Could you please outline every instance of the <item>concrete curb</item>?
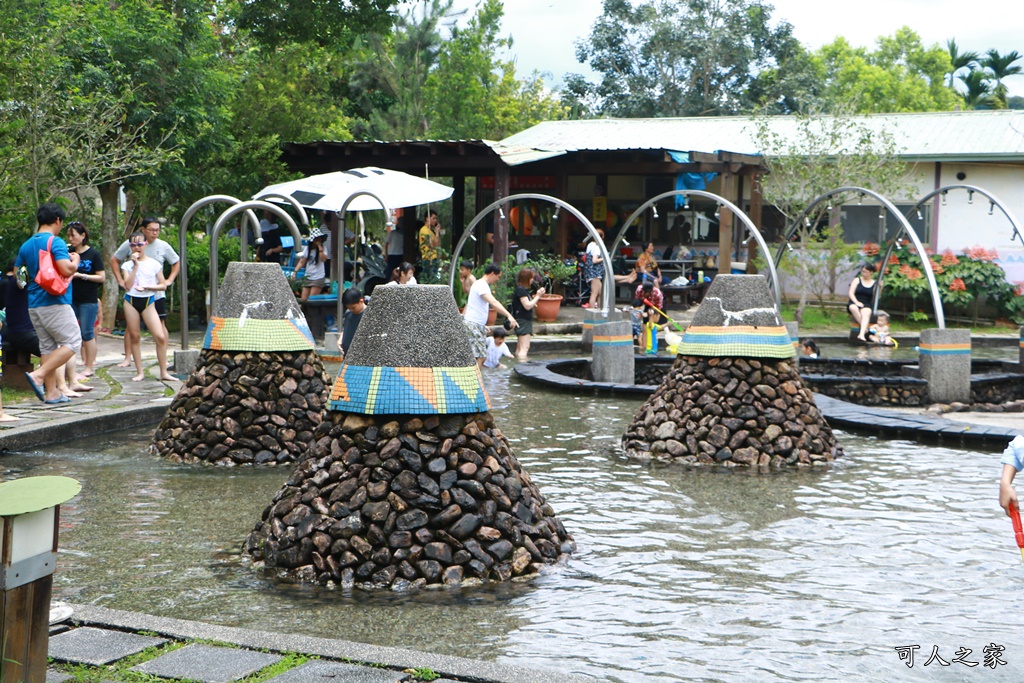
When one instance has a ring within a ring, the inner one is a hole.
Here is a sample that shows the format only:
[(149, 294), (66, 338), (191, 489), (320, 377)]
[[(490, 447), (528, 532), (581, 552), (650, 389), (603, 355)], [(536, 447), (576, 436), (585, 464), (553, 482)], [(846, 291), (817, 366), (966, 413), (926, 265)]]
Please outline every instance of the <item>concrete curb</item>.
[(571, 673), (532, 669), (398, 648), (386, 647), (333, 639), (258, 631), (155, 616), (88, 605), (72, 605), (74, 612), (72, 619), (76, 624), (128, 631), (145, 631), (180, 640), (204, 639), (252, 649), (263, 649), (280, 653), (293, 652), (399, 669), (426, 667), (442, 675), (483, 683), (593, 683), (594, 678)]
[(24, 450), (67, 440), (71, 433), (76, 438), (92, 436), (158, 422), (162, 419), (170, 403), (170, 398), (154, 400), (151, 404), (138, 406), (126, 406), (100, 412), (62, 417), (40, 423), (28, 424), (10, 429), (0, 433), (0, 451)]

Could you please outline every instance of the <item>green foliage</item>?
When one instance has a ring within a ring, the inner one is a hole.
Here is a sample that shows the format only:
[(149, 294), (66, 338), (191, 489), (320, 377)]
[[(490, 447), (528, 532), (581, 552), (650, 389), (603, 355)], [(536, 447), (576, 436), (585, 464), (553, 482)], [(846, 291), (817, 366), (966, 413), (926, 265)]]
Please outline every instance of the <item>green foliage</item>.
[(431, 119), (424, 90), (429, 73), (436, 67), (443, 40), (439, 31), (440, 25), (451, 13), (454, 0), (428, 0), (423, 3), (422, 14), (417, 16), (414, 6), (398, 15), (394, 28), (390, 34), (372, 33), (358, 47), (363, 48), (363, 54), (356, 59), (352, 82), (353, 90), (359, 93), (357, 103), (365, 113), (367, 119), (366, 134), (374, 139), (391, 140), (419, 139), (425, 137)]
[(816, 51), (814, 57), (820, 64), (824, 85), (821, 94), (825, 102), (855, 102), (856, 113), (889, 112), (942, 111), (951, 110), (956, 102), (955, 93), (946, 86), (945, 78), (952, 68), (949, 51), (938, 44), (925, 47), (916, 33), (905, 25), (890, 37), (884, 36), (877, 39), (875, 51), (852, 47), (845, 38), (840, 37)]
[(795, 226), (796, 241), (790, 241), (794, 251), (786, 254), (779, 269), (797, 281), (801, 289), (797, 318), (800, 323), (809, 298), (814, 297), (822, 306), (840, 284), (840, 277), (848, 273), (856, 255), (857, 247), (845, 244), (841, 227), (827, 208), (841, 203), (842, 197), (812, 205), (812, 201), (826, 192), (845, 186), (867, 187), (889, 196), (899, 196), (906, 185), (906, 167), (896, 158), (899, 150), (891, 133), (887, 130), (869, 126), (853, 118), (851, 105), (835, 105), (829, 110), (814, 110), (796, 115), (795, 131), (784, 136), (773, 129), (768, 118), (762, 115), (754, 118), (754, 136), (763, 152), (768, 174), (760, 187), (766, 202), (775, 205), (787, 221), (787, 230), (807, 210), (806, 220)]
[(238, 0), (234, 18), (240, 28), (251, 32), (258, 41), (271, 47), (277, 47), (291, 43), (312, 43), (322, 47), (345, 48), (350, 46), (355, 36), (365, 32), (385, 30), (391, 24), (392, 18), (390, 11), (398, 3), (394, 0), (349, 0), (345, 2), (334, 0), (295, 0), (285, 3)]
[(518, 268), (529, 267), (540, 275), (550, 293), (554, 288), (558, 288), (571, 281), (576, 274), (577, 267), (575, 262), (566, 263), (564, 259), (552, 254), (538, 254), (533, 256), (523, 265)]
[(1016, 50), (1003, 55), (991, 48), (981, 60), (981, 64), (990, 75), (993, 83), (992, 89), (994, 102), (997, 108), (1007, 108), (1008, 89), (1004, 82), (1007, 77), (1022, 74), (1022, 66), (1015, 63), (1023, 58)]
[(464, 28), (453, 26), (451, 38), (441, 46), (436, 66), (424, 82), (423, 91), (427, 109), (431, 114), (428, 126), (429, 137), (445, 139), (460, 139), (475, 138), (500, 139), (541, 121), (564, 117), (564, 110), (557, 98), (547, 92), (538, 73), (522, 81), (516, 77), (514, 61), (503, 56), (511, 46), (511, 39), (499, 37), (503, 10), (500, 0), (484, 0)]
[(440, 678), (442, 675), (427, 667), (421, 667), (408, 670), (407, 672), (413, 675), (417, 680), (426, 681), (434, 681)]
[[(687, 116), (732, 114), (749, 108), (759, 99), (784, 100), (799, 63), (802, 49), (792, 35), (792, 26), (784, 21), (771, 26), (771, 6), (754, 0), (726, 0), (710, 3), (699, 0), (647, 0), (636, 5), (625, 0), (605, 0), (602, 13), (586, 39), (577, 42), (577, 58), (602, 75), (595, 85), (578, 76), (566, 80), (573, 102), (591, 102), (597, 115), (628, 117)], [(752, 88), (760, 72), (775, 69), (774, 74)]]
[[(1014, 287), (1007, 282), (1005, 271), (993, 261), (996, 254), (981, 248), (969, 248), (964, 253), (955, 255), (950, 251), (929, 256), (939, 294), (944, 307), (973, 315), (973, 322), (977, 326), (980, 303), (984, 300), (1012, 318), (1024, 311), (1024, 303)], [(916, 311), (916, 299), (930, 295), (921, 257), (906, 244), (901, 244), (895, 249), (887, 264), (883, 284), (888, 295), (909, 297), (912, 301), (911, 310)]]

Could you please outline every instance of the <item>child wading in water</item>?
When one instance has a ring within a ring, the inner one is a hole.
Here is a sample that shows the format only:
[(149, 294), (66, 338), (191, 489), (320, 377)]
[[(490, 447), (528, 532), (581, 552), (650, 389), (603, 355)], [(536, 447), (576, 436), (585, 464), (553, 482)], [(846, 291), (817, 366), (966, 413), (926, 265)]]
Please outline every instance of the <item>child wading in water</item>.
[(127, 333), (138, 374), (131, 381), (142, 381), (145, 377), (141, 352), (141, 328), (140, 321), (144, 320), (156, 343), (158, 365), (161, 380), (170, 380), (175, 379), (166, 371), (166, 361), (168, 340), (155, 306), (153, 292), (166, 290), (166, 284), (160, 263), (145, 255), (146, 240), (141, 232), (135, 232), (130, 238), (130, 259), (122, 265), (127, 292), (124, 298), (124, 310), (127, 326)]

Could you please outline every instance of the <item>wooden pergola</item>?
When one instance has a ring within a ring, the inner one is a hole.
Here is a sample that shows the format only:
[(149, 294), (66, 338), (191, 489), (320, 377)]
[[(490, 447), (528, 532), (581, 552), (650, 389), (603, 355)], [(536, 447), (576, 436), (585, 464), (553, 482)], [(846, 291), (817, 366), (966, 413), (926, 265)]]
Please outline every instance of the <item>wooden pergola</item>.
[[(283, 159), (291, 170), (308, 175), (372, 166), (402, 171), (413, 175), (451, 178), (454, 189), (452, 199), (453, 241), (458, 241), (465, 226), (479, 208), (466, 217), (466, 178), (494, 178), (495, 200), (512, 195), (513, 178), (520, 176), (549, 176), (555, 179), (552, 195), (565, 200), (569, 177), (574, 175), (613, 176), (674, 177), (682, 173), (717, 173), (721, 178), (722, 196), (741, 207), (750, 196), (750, 218), (756, 226), (761, 227), (762, 203), (758, 180), (765, 170), (760, 156), (721, 151), (711, 152), (689, 151), (687, 164), (676, 162), (668, 150), (648, 149), (586, 150), (551, 151), (509, 147), (499, 143), (477, 140), (439, 141), (438, 140), (388, 142), (374, 141), (287, 143), (283, 149)], [(495, 213), (493, 260), (503, 263), (509, 248), (508, 221), (504, 213)], [(568, 244), (565, 216), (561, 216), (555, 228), (556, 243), (563, 254)], [(733, 250), (733, 230), (720, 230), (719, 254), (731, 254)], [(721, 210), (721, 225), (732, 225), (731, 214), (724, 206)]]

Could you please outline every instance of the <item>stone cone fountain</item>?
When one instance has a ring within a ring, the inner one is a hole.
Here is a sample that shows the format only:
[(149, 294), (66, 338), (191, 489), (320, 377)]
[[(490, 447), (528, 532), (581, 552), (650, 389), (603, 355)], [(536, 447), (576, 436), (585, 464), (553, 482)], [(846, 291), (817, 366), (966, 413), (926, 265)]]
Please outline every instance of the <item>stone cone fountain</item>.
[(672, 460), (695, 465), (783, 467), (787, 465), (802, 466), (829, 462), (843, 452), (797, 370), (793, 345), (777, 311), (763, 275), (720, 275), (715, 278), (682, 341), (675, 362), (654, 394), (642, 405), (621, 440), (628, 456)]
[(538, 573), (543, 565), (564, 559), (576, 546), (519, 461), (489, 412), (489, 402), (450, 289), (442, 286), (378, 287), (363, 317), (331, 393), (330, 410), (304, 460), (267, 507), (243, 549), (282, 579), (323, 584), (401, 590), (436, 584), (455, 585), (484, 580), (505, 580)]
[(316, 352), (312, 336), (279, 264), (230, 262), (207, 330), (198, 365), (175, 397), (154, 436), (152, 450), (174, 462), (209, 463), (223, 466), (287, 464), (296, 462), (312, 442), (314, 431), (322, 422), (330, 381)]

